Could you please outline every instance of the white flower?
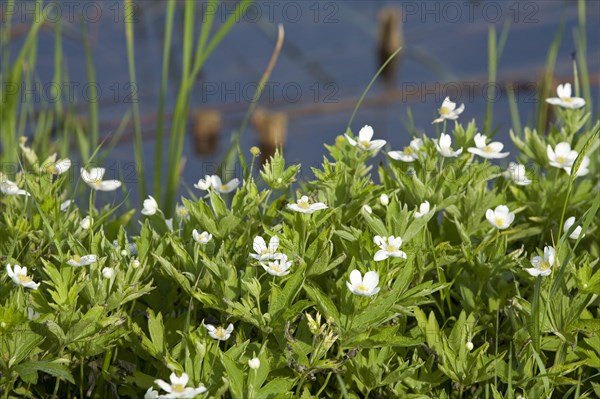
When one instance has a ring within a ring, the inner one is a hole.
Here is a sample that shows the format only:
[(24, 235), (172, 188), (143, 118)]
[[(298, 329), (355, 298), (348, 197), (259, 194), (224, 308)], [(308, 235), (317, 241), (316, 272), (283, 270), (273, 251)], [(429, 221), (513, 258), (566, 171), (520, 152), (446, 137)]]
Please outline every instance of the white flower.
[(33, 308), (29, 307), (27, 309), (27, 316), (28, 320), (32, 321), (36, 320), (40, 318), (40, 314), (36, 312)]
[(149, 197), (143, 201), (143, 208), (141, 212), (143, 215), (150, 216), (156, 214), (156, 213), (159, 209), (157, 201), (151, 196), (147, 196)]
[(85, 218), (81, 220), (80, 225), (84, 230), (86, 230), (90, 229), (92, 223), (92, 219), (88, 216), (85, 217)]
[(387, 153), (392, 159), (397, 160), (404, 162), (412, 162), (418, 159), (418, 155), (420, 150), (423, 145), (423, 141), (419, 138), (414, 138), (410, 143), (410, 145), (406, 147), (401, 151), (391, 151)]
[(165, 220), (165, 223), (167, 227), (170, 231), (173, 231), (173, 218), (170, 218)]
[(379, 236), (374, 236), (374, 243), (380, 247), (380, 249), (374, 256), (374, 261), (381, 261), (386, 259), (389, 257), (403, 258), (406, 259), (407, 257), (406, 253), (400, 250), (402, 243), (401, 237), (389, 236), (387, 239), (383, 237)]
[(353, 293), (358, 295), (367, 296), (372, 296), (376, 294), (381, 290), (378, 286), (379, 282), (379, 277), (377, 271), (369, 271), (365, 274), (363, 279), (361, 272), (355, 269), (350, 274), (350, 281), (346, 283), (349, 290)]
[[(575, 223), (575, 217), (570, 217), (565, 221), (563, 229), (564, 233), (568, 232)], [(582, 227), (580, 226), (576, 226), (576, 227), (571, 233), (568, 237), (575, 240), (580, 237), (582, 231)], [(582, 237), (581, 238), (585, 237), (585, 233)]]
[(139, 268), (140, 266), (141, 265), (139, 260), (137, 259), (133, 259), (131, 262), (131, 266), (134, 268)]
[[(590, 162), (590, 160), (588, 156), (584, 156), (582, 160), (576, 173), (576, 177), (580, 177), (588, 174), (589, 173), (589, 169), (588, 169)], [(565, 167), (564, 169), (570, 176), (572, 172), (572, 167)]]
[(389, 204), (389, 197), (385, 194), (381, 194), (380, 199), (379, 197), (380, 203), (384, 206), (388, 206)]
[(432, 123), (439, 123), (445, 120), (456, 120), (459, 116), (464, 110), (464, 104), (462, 104), (456, 109), (456, 103), (450, 101), (449, 97), (446, 97), (443, 102), (441, 107), (439, 110), (440, 117), (434, 120)]
[(510, 162), (507, 170), (503, 174), (504, 177), (513, 181), (518, 185), (525, 186), (530, 184), (533, 182), (527, 178), (526, 174), (526, 170), (524, 165), (512, 162)]
[(370, 214), (372, 213), (372, 209), (368, 204), (364, 204), (362, 208), (366, 213)]
[(182, 205), (178, 205), (177, 207), (176, 205), (176, 213), (180, 221), (181, 220), (188, 220), (189, 218), (189, 212), (186, 207)]
[(250, 257), (260, 261), (277, 259), (283, 255), (276, 252), (280, 242), (279, 237), (275, 235), (270, 239), (268, 247), (264, 239), (260, 236), (255, 237), (253, 243), (253, 249), (256, 253), (250, 253)]
[(72, 202), (72, 200), (68, 199), (60, 204), (60, 209), (63, 213), (64, 212), (68, 209)]
[(194, 398), (202, 393), (206, 392), (206, 388), (202, 386), (197, 388), (187, 387), (186, 386), (189, 380), (189, 376), (184, 372), (179, 378), (174, 372), (170, 376), (170, 384), (160, 379), (153, 381), (169, 394), (165, 395), (161, 395), (160, 398), (170, 399), (183, 398)]
[(91, 264), (97, 261), (97, 256), (95, 255), (86, 255), (82, 256), (74, 255), (71, 259), (66, 262), (68, 265), (76, 267), (79, 266), (86, 266)]
[(351, 145), (356, 147), (362, 150), (375, 152), (382, 148), (386, 144), (386, 140), (371, 140), (373, 136), (374, 132), (372, 127), (368, 125), (364, 125), (359, 132), (358, 142), (346, 134), (345, 135), (346, 138)]
[(274, 276), (280, 276), (278, 277), (284, 276), (290, 273), (289, 267), (290, 269), (292, 262), (288, 260), (287, 256), (285, 254), (281, 254), (278, 258), (272, 261), (268, 261), (267, 264), (262, 262), (260, 263), (266, 272)]
[(577, 151), (571, 149), (570, 143), (565, 142), (561, 142), (556, 145), (554, 151), (550, 145), (547, 145), (547, 155), (549, 160), (549, 164), (554, 167), (561, 168), (571, 168), (573, 165), (578, 155)]
[(499, 159), (507, 157), (510, 154), (507, 152), (501, 153), (504, 146), (502, 143), (497, 141), (486, 144), (487, 136), (477, 133), (474, 138), (474, 140), (476, 147), (471, 147), (466, 150), (471, 153), (477, 155), (486, 159)]
[(199, 179), (199, 180), (195, 185), (194, 183), (194, 187), (201, 190), (206, 191), (212, 186), (212, 182), (211, 177), (210, 175), (206, 175), (204, 179)]
[(447, 157), (456, 157), (462, 153), (463, 149), (462, 147), (456, 151), (453, 150), (451, 146), (452, 142), (451, 137), (445, 133), (441, 133), (439, 143), (437, 139), (433, 139), (435, 146), (437, 150), (442, 156)]
[(144, 396), (144, 399), (158, 399), (159, 397), (159, 393), (151, 387), (149, 387)]
[(466, 344), (466, 347), (468, 351), (469, 351), (473, 350), (474, 346), (472, 342), (470, 341), (469, 340)]
[(298, 212), (309, 214), (314, 213), (312, 212), (319, 210), (326, 209), (329, 207), (323, 203), (319, 202), (310, 204), (307, 196), (303, 196), (299, 199), (298, 199), (296, 204), (287, 204), (288, 209)]
[(500, 205), (495, 208), (495, 210), (489, 209), (486, 212), (486, 217), (490, 224), (495, 227), (502, 230), (508, 228), (514, 220), (515, 216), (514, 212), (510, 212), (508, 207), (504, 205)]
[(252, 369), (256, 369), (260, 368), (260, 361), (258, 358), (254, 357), (254, 358), (248, 360), (248, 366)]
[(12, 279), (15, 284), (28, 288), (36, 290), (39, 287), (40, 283), (35, 283), (30, 276), (27, 275), (27, 267), (22, 267), (18, 265), (14, 265), (14, 270), (8, 263), (6, 268), (8, 276)]
[(115, 272), (113, 268), (109, 267), (106, 267), (102, 269), (102, 276), (107, 279), (112, 279), (114, 276)]
[(240, 184), (240, 180), (236, 178), (232, 179), (232, 180), (225, 184), (221, 180), (219, 176), (213, 175), (211, 179), (212, 188), (219, 193), (224, 194), (229, 193), (236, 189), (239, 184)]
[(419, 218), (422, 217), (430, 211), (430, 205), (428, 201), (425, 201), (419, 205), (419, 210), (417, 211), (415, 211), (414, 216), (415, 218)]
[(51, 174), (58, 175), (62, 174), (70, 168), (72, 164), (70, 159), (66, 158), (65, 159), (61, 159), (55, 162), (51, 162), (42, 166), (41, 169), (46, 172)]
[(563, 85), (558, 85), (557, 89), (557, 93), (558, 97), (549, 98), (545, 101), (553, 105), (558, 105), (565, 108), (574, 109), (582, 108), (585, 104), (585, 100), (583, 98), (575, 97), (571, 97), (572, 92), (571, 83), (567, 83)]
[(225, 330), (222, 326), (216, 327), (210, 324), (206, 324), (205, 327), (207, 329), (209, 336), (215, 339), (223, 341), (229, 339), (232, 333), (234, 328), (233, 324), (230, 323)]
[(6, 179), (0, 182), (0, 192), (1, 192), (5, 195), (21, 195), (30, 196), (30, 194), (26, 191), (18, 188), (17, 184), (9, 180)]
[(121, 186), (121, 182), (117, 180), (102, 180), (105, 173), (105, 168), (91, 168), (88, 172), (85, 168), (81, 168), (80, 171), (82, 179), (93, 189), (99, 191), (113, 191)]
[(211, 234), (206, 231), (201, 232), (203, 233), (198, 233), (198, 232), (195, 228), (192, 233), (193, 239), (200, 244), (207, 244), (212, 238), (212, 234)]
[(532, 276), (546, 276), (550, 275), (552, 271), (552, 267), (555, 261), (555, 249), (550, 246), (544, 246), (544, 257), (536, 256), (531, 259), (532, 268), (524, 269)]

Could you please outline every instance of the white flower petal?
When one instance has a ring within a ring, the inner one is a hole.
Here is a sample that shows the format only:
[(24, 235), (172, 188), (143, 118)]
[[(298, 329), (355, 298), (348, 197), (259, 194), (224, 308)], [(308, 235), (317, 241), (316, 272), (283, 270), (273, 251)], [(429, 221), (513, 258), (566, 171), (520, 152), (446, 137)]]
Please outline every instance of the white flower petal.
[(369, 271), (364, 275), (363, 280), (363, 284), (368, 287), (372, 290), (379, 284), (379, 277), (377, 272), (375, 271)]
[(354, 286), (355, 286), (362, 283), (363, 280), (360, 271), (359, 271), (355, 269), (353, 270), (352, 270), (349, 277), (350, 283)]

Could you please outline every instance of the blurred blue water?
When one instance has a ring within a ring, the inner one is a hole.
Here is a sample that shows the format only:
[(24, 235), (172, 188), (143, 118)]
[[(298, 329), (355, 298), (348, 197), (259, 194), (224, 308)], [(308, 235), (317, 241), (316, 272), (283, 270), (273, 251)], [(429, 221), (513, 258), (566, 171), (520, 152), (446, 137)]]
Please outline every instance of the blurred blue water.
[[(438, 84), (438, 89), (407, 98), (365, 106), (357, 113), (352, 127), (355, 132), (364, 124), (373, 125), (376, 137), (388, 140), (391, 150), (403, 147), (409, 140), (406, 111), (411, 108), (417, 130), (431, 136), (436, 134), (431, 122), (445, 95), (450, 94), (456, 102), (465, 102), (466, 109), (460, 119), (463, 124), (475, 118), (482, 129), (486, 103), (488, 29), (494, 25), (498, 35), (508, 20), (511, 26), (498, 69), (498, 81), (535, 82), (543, 72), (549, 47), (559, 27), (564, 23), (564, 34), (558, 54), (555, 75), (557, 79), (572, 80), (571, 52), (575, 49), (574, 36), (577, 25), (577, 2), (552, 0), (536, 1), (310, 1), (257, 2), (220, 45), (205, 65), (192, 98), (191, 109), (215, 108), (223, 112), (223, 128), (217, 151), (211, 155), (196, 156), (190, 135), (186, 136), (184, 180), (189, 187), (206, 173), (214, 171), (228, 147), (230, 133), (239, 125), (273, 49), (277, 23), (283, 23), (286, 33), (284, 48), (260, 104), (268, 109), (288, 112), (290, 117), (285, 151), (287, 159), (308, 166), (319, 165), (326, 150), (321, 144), (333, 142), (336, 136), (343, 133), (352, 111), (352, 107), (378, 68), (376, 52), (378, 14), (384, 7), (395, 6), (403, 12), (404, 50), (395, 86), (399, 93)], [(125, 11), (121, 2), (95, 2), (93, 8), (77, 2), (73, 7), (74, 17), (84, 15), (88, 23), (100, 97), (100, 115), (104, 134), (110, 134), (130, 107), (124, 24)], [(151, 167), (155, 147), (153, 118), (157, 109), (161, 70), (165, 3), (157, 1), (136, 2), (135, 26), (139, 105), (143, 117), (145, 162)], [(63, 6), (65, 64), (73, 85), (80, 85), (74, 91), (78, 104), (86, 105), (85, 85), (87, 81), (79, 21), (66, 14), (66, 2), (57, 2)], [(183, 2), (178, 2), (173, 42), (167, 112), (174, 108), (181, 66)], [(588, 68), (591, 74), (599, 74), (600, 1), (588, 1), (587, 6)], [(53, 33), (49, 28), (40, 36), (38, 64), (41, 82), (50, 82), (53, 72)], [(506, 95), (502, 93), (495, 101), (494, 127), (509, 150), (514, 150), (507, 137), (511, 122)], [(133, 145), (128, 134), (110, 155), (110, 162), (125, 163), (132, 161)], [(522, 122), (530, 123), (536, 106), (534, 93), (524, 92), (518, 96)], [(216, 12), (215, 30), (233, 10), (235, 2), (224, 2)], [(251, 125), (241, 140), (244, 151), (257, 143), (257, 136)], [(388, 89), (379, 81), (371, 90), (369, 98), (381, 97)], [(211, 12), (204, 2), (198, 2), (197, 31), (202, 26), (203, 12)], [(472, 82), (473, 91), (449, 91), (459, 82)], [(13, 57), (23, 39), (16, 39), (12, 45)], [(592, 93), (597, 101), (597, 81)], [(147, 177), (153, 179), (149, 166)], [(167, 143), (159, 143), (166, 151)]]

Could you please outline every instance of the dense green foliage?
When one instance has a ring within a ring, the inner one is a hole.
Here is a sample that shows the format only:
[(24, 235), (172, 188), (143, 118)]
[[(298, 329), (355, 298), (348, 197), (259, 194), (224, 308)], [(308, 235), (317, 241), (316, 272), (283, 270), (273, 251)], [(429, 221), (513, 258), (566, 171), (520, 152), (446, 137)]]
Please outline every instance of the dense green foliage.
[[(0, 383), (4, 397), (126, 397), (142, 397), (156, 378), (166, 379), (171, 372), (189, 374), (190, 386), (206, 386), (205, 397), (260, 398), (293, 397), (488, 397), (492, 398), (593, 397), (600, 395), (597, 379), (600, 367), (599, 308), (600, 277), (598, 227), (598, 156), (592, 156), (587, 175), (575, 178), (585, 155), (596, 154), (599, 124), (585, 131), (586, 111), (565, 109), (547, 137), (525, 128), (524, 138), (513, 136), (531, 184), (519, 185), (504, 172), (505, 161), (480, 161), (467, 150), (457, 157), (442, 157), (426, 136), (412, 164), (388, 159), (373, 169), (373, 152), (359, 149), (341, 135), (310, 181), (298, 164), (286, 167), (279, 153), (260, 170), (250, 167), (240, 187), (229, 195), (210, 187), (206, 198), (185, 199), (170, 226), (160, 211), (148, 217), (114, 204), (95, 209), (96, 196), (118, 199), (122, 195), (91, 190), (88, 202), (60, 211), (61, 204), (81, 181), (74, 170), (51, 176), (31, 149), (21, 144), (22, 168), (14, 182), (32, 195), (3, 195), (0, 199), (0, 251), (3, 265), (24, 265), (37, 290), (13, 283), (7, 272), (0, 279)], [(252, 256), (255, 236), (280, 237), (279, 251), (292, 262), (289, 275), (272, 276)], [(380, 292), (372, 296), (355, 295), (346, 285), (352, 269), (378, 272)], [(559, 142), (569, 142), (579, 154), (570, 174), (549, 164), (547, 143), (553, 148)], [(406, 256), (374, 261), (374, 236), (399, 236)], [(472, 147), (477, 128), (474, 121), (466, 126), (453, 122), (447, 126), (455, 149)], [(556, 248), (550, 276), (533, 277), (527, 272), (533, 256), (542, 254), (545, 245)], [(507, 229), (498, 229), (486, 219), (486, 210), (505, 204), (516, 217)], [(328, 207), (311, 213), (296, 212), (288, 206), (303, 194)], [(233, 323), (232, 335), (224, 341), (211, 338), (205, 325), (226, 326)], [(95, 263), (73, 267), (65, 262), (87, 254), (98, 255)], [(193, 240), (193, 229), (213, 235), (205, 245)], [(565, 232), (564, 221), (572, 215), (583, 230), (578, 236), (574, 226)], [(79, 223), (85, 216), (93, 217), (89, 230)], [(253, 356), (260, 360), (259, 368), (250, 368), (248, 362)], [(305, 181), (293, 189), (301, 170)], [(418, 209), (425, 199), (431, 209)]]

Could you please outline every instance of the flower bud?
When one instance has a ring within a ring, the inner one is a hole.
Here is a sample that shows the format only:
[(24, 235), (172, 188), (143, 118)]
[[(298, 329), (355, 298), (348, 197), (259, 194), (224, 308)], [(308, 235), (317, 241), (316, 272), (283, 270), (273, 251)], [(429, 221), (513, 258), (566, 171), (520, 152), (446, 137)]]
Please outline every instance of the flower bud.
[(111, 279), (114, 275), (114, 269), (109, 267), (106, 267), (102, 269), (102, 276), (107, 279)]
[(382, 194), (379, 199), (380, 199), (380, 203), (384, 206), (388, 206), (389, 204), (389, 198), (386, 194)]
[(472, 342), (470, 341), (469, 340), (466, 344), (466, 348), (470, 351), (473, 350), (474, 346)]
[(85, 218), (81, 220), (80, 224), (81, 228), (85, 229), (86, 230), (90, 229), (92, 223), (92, 219), (88, 216), (85, 217)]
[(254, 357), (254, 358), (248, 360), (248, 365), (251, 369), (255, 369), (255, 370), (259, 368), (260, 366), (260, 361), (258, 358)]
[(261, 153), (260, 149), (256, 146), (254, 146), (250, 148), (250, 150), (251, 154), (255, 157), (261, 154)]

